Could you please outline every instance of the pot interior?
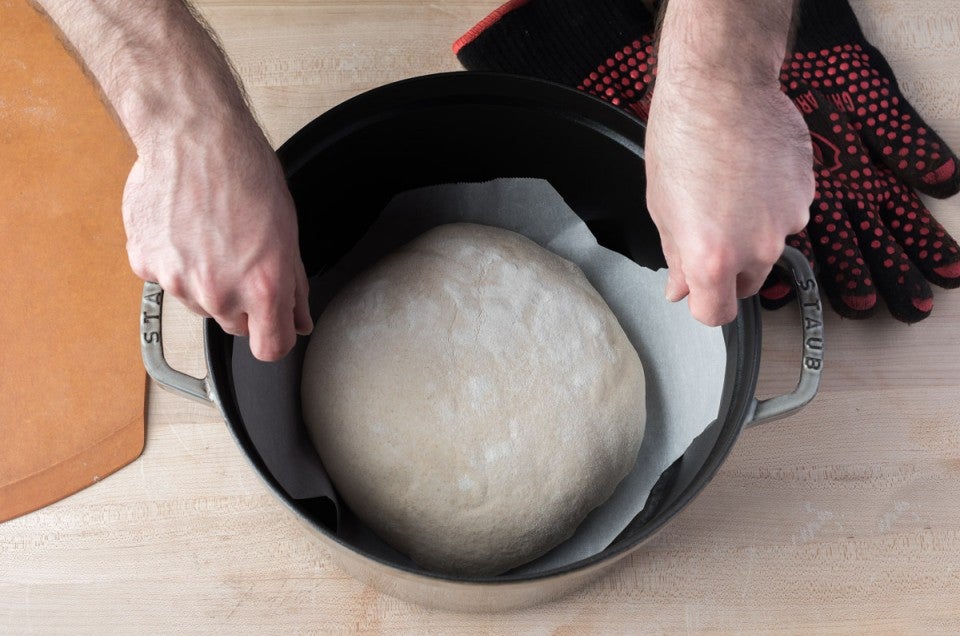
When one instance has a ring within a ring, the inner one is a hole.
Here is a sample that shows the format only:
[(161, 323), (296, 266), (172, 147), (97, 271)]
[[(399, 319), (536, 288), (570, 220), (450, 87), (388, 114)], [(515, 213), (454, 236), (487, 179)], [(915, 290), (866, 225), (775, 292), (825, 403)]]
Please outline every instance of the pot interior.
[[(551, 83), (510, 76), (473, 73), (451, 73), (412, 79), (367, 92), (320, 116), (290, 139), (279, 152), (299, 214), (301, 252), (310, 277), (330, 267), (354, 245), (393, 196), (409, 189), (442, 183), (483, 181), (502, 177), (535, 177), (547, 180), (593, 231), (599, 243), (653, 269), (665, 266), (658, 235), (646, 209), (641, 123), (598, 99)], [(754, 393), (759, 356), (759, 308), (756, 300), (742, 301), (738, 319), (724, 329), (727, 351), (727, 369), (719, 418), (660, 479), (645, 508), (604, 552), (560, 569), (564, 571), (584, 567), (625, 553), (652, 535), (702, 489), (726, 457), (745, 421)], [(230, 370), (234, 340), (209, 319), (205, 323), (209, 369), (222, 410), (231, 429), (252, 463), (281, 499), (307, 523), (326, 537), (357, 550), (338, 530), (330, 502), (320, 499), (292, 499), (271, 475), (246, 430)], [(365, 554), (389, 566), (439, 578), (451, 578), (423, 571), (406, 561)], [(517, 579), (510, 575), (459, 579), (482, 582)]]

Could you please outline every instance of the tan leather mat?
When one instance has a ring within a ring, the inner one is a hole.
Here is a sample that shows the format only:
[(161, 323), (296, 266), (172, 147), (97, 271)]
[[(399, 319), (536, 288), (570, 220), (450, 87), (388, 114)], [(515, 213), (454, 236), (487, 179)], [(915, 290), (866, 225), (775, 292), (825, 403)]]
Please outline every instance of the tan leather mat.
[(143, 449), (145, 375), (139, 355), (138, 334), (140, 284), (127, 264), (121, 214), (122, 187), (136, 154), (128, 139), (102, 102), (97, 89), (59, 40), (56, 29), (25, 0), (0, 0), (0, 521), (30, 512), (98, 481), (137, 457)]

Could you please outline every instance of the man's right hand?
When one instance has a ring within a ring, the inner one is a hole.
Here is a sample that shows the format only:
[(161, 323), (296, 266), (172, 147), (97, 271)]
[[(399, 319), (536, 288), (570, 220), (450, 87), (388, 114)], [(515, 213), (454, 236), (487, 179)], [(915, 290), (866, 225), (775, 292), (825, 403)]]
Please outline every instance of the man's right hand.
[(673, 302), (687, 297), (692, 316), (706, 325), (722, 325), (737, 316), (737, 300), (757, 293), (783, 250), (785, 236), (801, 231), (807, 222), (813, 191), (812, 155), (809, 134), (801, 115), (774, 81), (768, 87), (731, 86), (723, 93), (724, 83), (706, 79), (701, 86), (692, 80), (675, 81), (661, 73), (652, 101), (646, 141), (648, 207), (660, 233), (669, 274), (665, 295)]
[(657, 84), (650, 107), (647, 137), (647, 204), (660, 233), (669, 272), (666, 297), (674, 301), (687, 297), (692, 316), (710, 326), (732, 321), (737, 315), (737, 300), (757, 293), (783, 249), (785, 237), (804, 228), (814, 193), (812, 148), (809, 133), (802, 117), (779, 88), (778, 77), (790, 29), (794, 0), (724, 0), (704, 4), (695, 0), (672, 0), (665, 9), (659, 43)]

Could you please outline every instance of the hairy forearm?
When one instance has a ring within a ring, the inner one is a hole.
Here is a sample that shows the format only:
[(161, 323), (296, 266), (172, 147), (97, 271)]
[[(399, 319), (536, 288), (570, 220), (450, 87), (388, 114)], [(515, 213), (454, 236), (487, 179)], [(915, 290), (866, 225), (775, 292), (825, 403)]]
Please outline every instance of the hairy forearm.
[(162, 130), (189, 127), (192, 118), (211, 116), (222, 121), (246, 114), (244, 98), (223, 55), (216, 43), (182, 0), (33, 0), (60, 28), (66, 39), (96, 79), (136, 145), (147, 143)]
[(791, 34), (796, 0), (669, 0), (662, 17), (659, 45), (659, 75), (675, 79), (696, 78), (708, 78), (713, 81), (755, 85), (775, 85)]

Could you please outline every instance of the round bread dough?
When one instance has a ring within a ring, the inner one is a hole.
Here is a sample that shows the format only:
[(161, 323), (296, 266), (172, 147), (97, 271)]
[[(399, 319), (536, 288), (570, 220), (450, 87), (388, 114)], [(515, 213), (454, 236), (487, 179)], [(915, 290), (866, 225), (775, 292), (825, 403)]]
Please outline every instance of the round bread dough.
[(535, 559), (570, 536), (588, 512), (606, 500), (635, 463), (645, 424), (645, 385), (641, 361), (612, 312), (578, 267), (511, 230), (465, 223), (438, 226), (374, 264), (339, 291), (318, 320), (306, 352), (302, 381), (303, 413), (310, 435), (341, 498), (377, 535), (427, 569), (459, 575), (494, 575)]

